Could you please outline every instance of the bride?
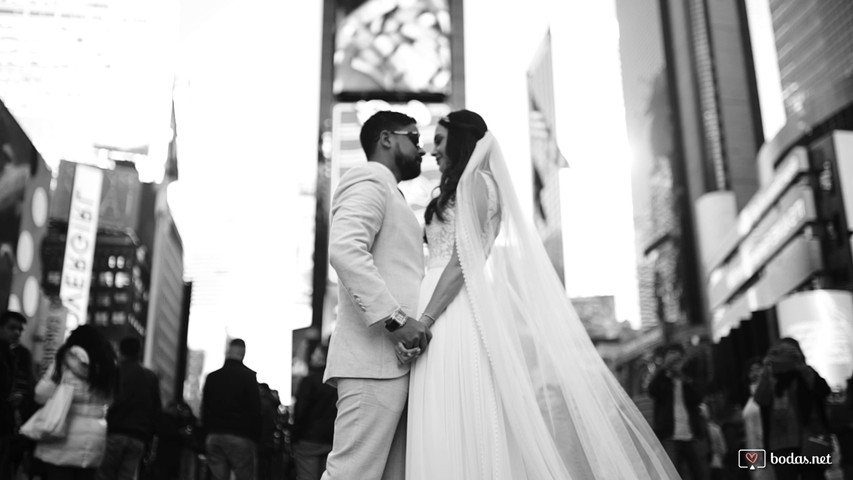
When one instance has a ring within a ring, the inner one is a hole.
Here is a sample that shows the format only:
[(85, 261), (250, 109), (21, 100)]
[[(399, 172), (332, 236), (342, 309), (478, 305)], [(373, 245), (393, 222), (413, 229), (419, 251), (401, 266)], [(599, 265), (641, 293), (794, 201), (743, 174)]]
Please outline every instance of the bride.
[(432, 328), (433, 338), (425, 352), (396, 345), (400, 362), (414, 361), (410, 382), (406, 471), (407, 480), (456, 479), (464, 480), (629, 479), (658, 479), (679, 478), (650, 427), (600, 358), (572, 307), (536, 233), (522, 215), (500, 148), (479, 114), (461, 109), (442, 119), (436, 129), (434, 154), (441, 172), (439, 195), (429, 204), (425, 217), (429, 255), (428, 270), (421, 287), (420, 320)]

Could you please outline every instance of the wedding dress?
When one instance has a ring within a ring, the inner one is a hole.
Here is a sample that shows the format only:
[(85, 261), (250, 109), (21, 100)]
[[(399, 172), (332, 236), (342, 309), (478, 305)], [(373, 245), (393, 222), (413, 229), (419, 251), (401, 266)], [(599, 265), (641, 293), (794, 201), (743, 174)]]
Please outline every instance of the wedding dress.
[[(429, 252), (428, 270), (422, 284), (419, 309), (425, 308), (456, 245), (466, 285), (434, 324), (431, 344), (412, 367), (409, 390), (406, 480), (674, 479), (679, 477), (647, 422), (604, 364), (575, 313), (533, 227), (522, 215), (500, 149), (490, 132), (480, 140), (459, 183), (455, 202), (446, 209), (443, 223), (436, 216), (426, 228)], [(476, 207), (486, 197), (487, 209)]]

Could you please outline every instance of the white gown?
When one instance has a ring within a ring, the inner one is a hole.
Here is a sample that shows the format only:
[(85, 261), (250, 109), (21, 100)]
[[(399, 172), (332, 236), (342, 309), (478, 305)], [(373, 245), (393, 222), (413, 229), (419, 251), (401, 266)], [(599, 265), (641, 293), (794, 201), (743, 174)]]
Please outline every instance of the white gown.
[(419, 307), (423, 311), (456, 245), (466, 285), (434, 324), (432, 341), (411, 370), (408, 411), (406, 480), (658, 480), (679, 478), (656, 436), (602, 360), (571, 305), (535, 230), (523, 216), (506, 164), (494, 137), (489, 132), (479, 141), (458, 185), (456, 204), (446, 209), (444, 223), (435, 218), (426, 228), (429, 250), (428, 270), (422, 284)]
[[(432, 327), (433, 337), (426, 351), (414, 364), (411, 373), (408, 411), (406, 480), (459, 479), (472, 480), (481, 479), (496, 480), (521, 478), (512, 474), (510, 464), (511, 454), (502, 407), (498, 401), (489, 362), (475, 323), (468, 295), (464, 287)], [(455, 206), (449, 206), (445, 213), (445, 223), (436, 218), (426, 228), (430, 259), (420, 292), (419, 315), (430, 300), (440, 276), (451, 257), (455, 238)], [(496, 210), (497, 204), (489, 205), (489, 214)]]

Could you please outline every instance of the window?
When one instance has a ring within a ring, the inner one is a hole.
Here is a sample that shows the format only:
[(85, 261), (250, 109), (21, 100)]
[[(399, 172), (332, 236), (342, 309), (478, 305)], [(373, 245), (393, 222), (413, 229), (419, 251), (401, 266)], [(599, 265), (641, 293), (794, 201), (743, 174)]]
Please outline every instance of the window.
[(113, 312), (112, 317), (112, 324), (115, 325), (123, 325), (126, 323), (127, 319), (127, 314), (124, 312)]

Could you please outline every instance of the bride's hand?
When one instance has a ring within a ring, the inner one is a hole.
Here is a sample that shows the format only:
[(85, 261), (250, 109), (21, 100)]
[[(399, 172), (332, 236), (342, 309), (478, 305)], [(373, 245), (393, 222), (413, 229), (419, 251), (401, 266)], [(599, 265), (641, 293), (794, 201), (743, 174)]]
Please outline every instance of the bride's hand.
[(402, 342), (398, 342), (395, 346), (395, 354), (400, 364), (403, 365), (410, 363), (419, 357), (421, 352), (420, 348), (416, 347), (411, 349), (406, 348)]

